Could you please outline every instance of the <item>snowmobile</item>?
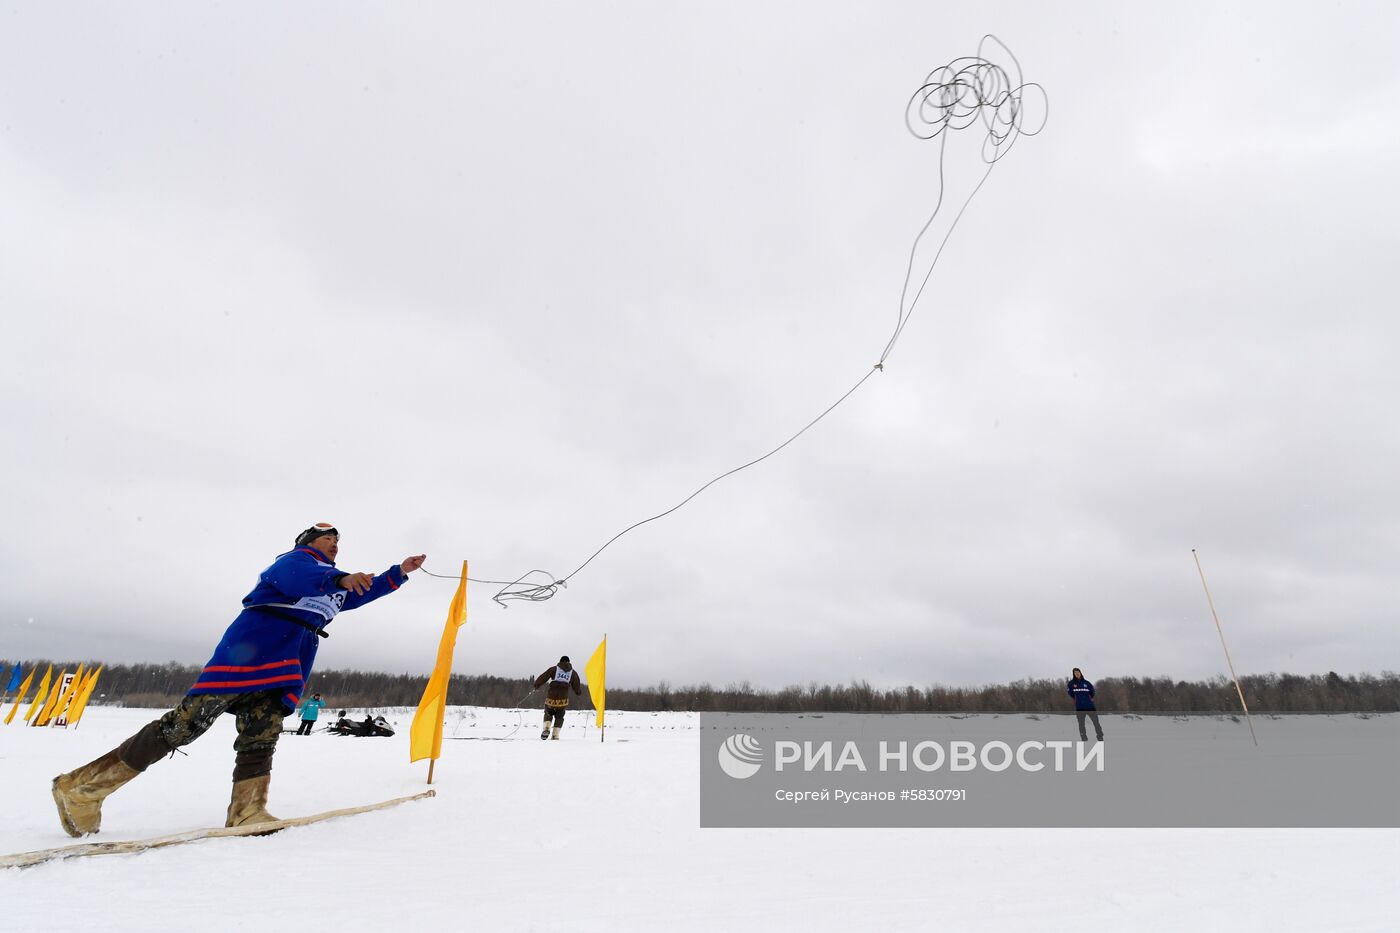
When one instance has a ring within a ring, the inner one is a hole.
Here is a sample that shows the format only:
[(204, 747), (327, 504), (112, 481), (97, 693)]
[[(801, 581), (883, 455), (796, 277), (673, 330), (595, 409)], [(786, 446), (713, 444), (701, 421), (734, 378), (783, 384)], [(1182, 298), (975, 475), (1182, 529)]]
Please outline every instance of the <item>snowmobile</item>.
[(382, 715), (372, 718), (368, 717), (364, 720), (356, 721), (341, 717), (333, 724), (327, 728), (328, 733), (361, 737), (386, 737), (395, 735), (395, 730)]

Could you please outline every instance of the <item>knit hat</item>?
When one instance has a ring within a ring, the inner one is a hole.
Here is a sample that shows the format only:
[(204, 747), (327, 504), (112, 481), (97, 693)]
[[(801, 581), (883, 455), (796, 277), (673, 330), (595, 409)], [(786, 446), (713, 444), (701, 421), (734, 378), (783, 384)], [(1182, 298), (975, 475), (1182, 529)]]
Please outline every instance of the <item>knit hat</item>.
[(339, 531), (332, 525), (328, 523), (318, 523), (301, 532), (295, 539), (295, 546), (300, 547), (310, 543), (313, 540), (324, 535), (332, 534), (339, 538)]
[(561, 664), (571, 664), (569, 657), (566, 655), (561, 657), (558, 663)]

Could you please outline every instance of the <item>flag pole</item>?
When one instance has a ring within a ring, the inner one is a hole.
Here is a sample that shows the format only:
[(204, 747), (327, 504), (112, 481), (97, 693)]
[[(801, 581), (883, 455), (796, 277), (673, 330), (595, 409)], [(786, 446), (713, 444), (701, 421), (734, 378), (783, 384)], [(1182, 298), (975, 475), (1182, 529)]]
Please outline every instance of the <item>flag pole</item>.
[(452, 658), (459, 628), (466, 622), (467, 606), (468, 562), (464, 559), (458, 588), (452, 600), (438, 649), (437, 659), (410, 727), (410, 763), (426, 758), (430, 761), (427, 779), (428, 785), (433, 783), (436, 759), (440, 757), (447, 703), (447, 697), (451, 681)]
[(1226, 644), (1221, 625), (1208, 588), (1196, 549), (1192, 548), (1192, 552), (1205, 593), (1224, 651), (1227, 660), (1227, 664), (1236, 687), (1238, 696), (1245, 714), (1254, 745), (1258, 745), (1257, 737), (1253, 728), (1252, 721), (1242, 689)]
[(602, 641), (590, 657), (584, 668), (587, 677), (590, 697), (595, 715), (594, 717), (600, 731), (600, 742), (605, 741), (606, 679), (606, 656), (607, 634), (605, 633)]

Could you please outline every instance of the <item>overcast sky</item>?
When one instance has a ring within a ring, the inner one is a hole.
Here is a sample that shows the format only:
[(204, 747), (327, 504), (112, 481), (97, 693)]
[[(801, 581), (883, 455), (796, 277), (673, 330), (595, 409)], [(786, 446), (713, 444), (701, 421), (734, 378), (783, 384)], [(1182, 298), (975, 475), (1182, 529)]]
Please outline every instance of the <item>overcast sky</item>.
[[(938, 145), (909, 135), (903, 108), (928, 73), (997, 34), (1050, 99), (1046, 130), (1017, 142), (966, 211), (886, 369), (793, 445), (611, 545), (549, 602), (496, 605), (488, 584), (472, 584), (457, 671), (533, 675), (565, 652), (582, 661), (609, 632), (610, 682), (973, 684), (1066, 674), (1218, 676), (1226, 664), (1190, 549), (1197, 548), (1239, 672), (1378, 672), (1400, 668), (1396, 266), (1400, 11), (1384, 3), (1027, 3), (44, 4), (0, 10), (0, 412), (5, 436), (0, 505), (0, 656), (203, 663), (260, 571), (314, 521), (340, 527), (342, 569), (376, 571), (423, 551), (433, 572), (505, 581), (537, 568), (565, 576), (615, 534), (787, 439), (871, 369), (894, 329), (909, 246), (938, 200)], [(428, 672), (454, 585), (416, 573), (405, 591), (336, 620), (317, 666)], [(951, 194), (982, 177), (979, 137), (950, 138), (943, 171)]]

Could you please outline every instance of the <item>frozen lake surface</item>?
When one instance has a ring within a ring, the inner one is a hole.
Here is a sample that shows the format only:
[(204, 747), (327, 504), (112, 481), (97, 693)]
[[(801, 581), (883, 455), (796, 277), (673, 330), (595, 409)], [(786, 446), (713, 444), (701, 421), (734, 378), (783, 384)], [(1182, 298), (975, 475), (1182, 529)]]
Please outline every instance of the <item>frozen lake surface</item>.
[[(698, 714), (610, 712), (606, 744), (573, 712), (561, 742), (538, 741), (538, 713), (453, 707), (432, 799), (258, 838), (212, 840), (129, 856), (107, 856), (0, 872), (0, 898), (8, 929), (32, 929), (38, 924), (117, 930), (226, 930), (277, 927), (343, 930), (424, 929), (620, 931), (1121, 929), (1392, 930), (1400, 910), (1400, 829), (699, 829)], [(278, 747), (269, 810), (281, 818), (406, 796), (424, 789), (428, 764), (407, 762), (408, 711), (390, 711), (399, 735), (375, 739), (284, 735)], [(0, 727), (0, 851), (11, 853), (67, 844), (49, 795), (49, 779), (111, 749), (159, 711), (91, 707), (77, 730)], [(204, 737), (109, 798), (99, 840), (136, 839), (222, 824), (232, 766), (233, 721), (226, 717)], [(1134, 734), (1190, 745), (1237, 741), (1244, 725), (1222, 720), (1103, 717), (1110, 741), (1132, 742)], [(1339, 716), (1308, 718), (1349, 732), (1372, 723)], [(1047, 722), (1024, 717), (1024, 728), (1035, 733)]]

